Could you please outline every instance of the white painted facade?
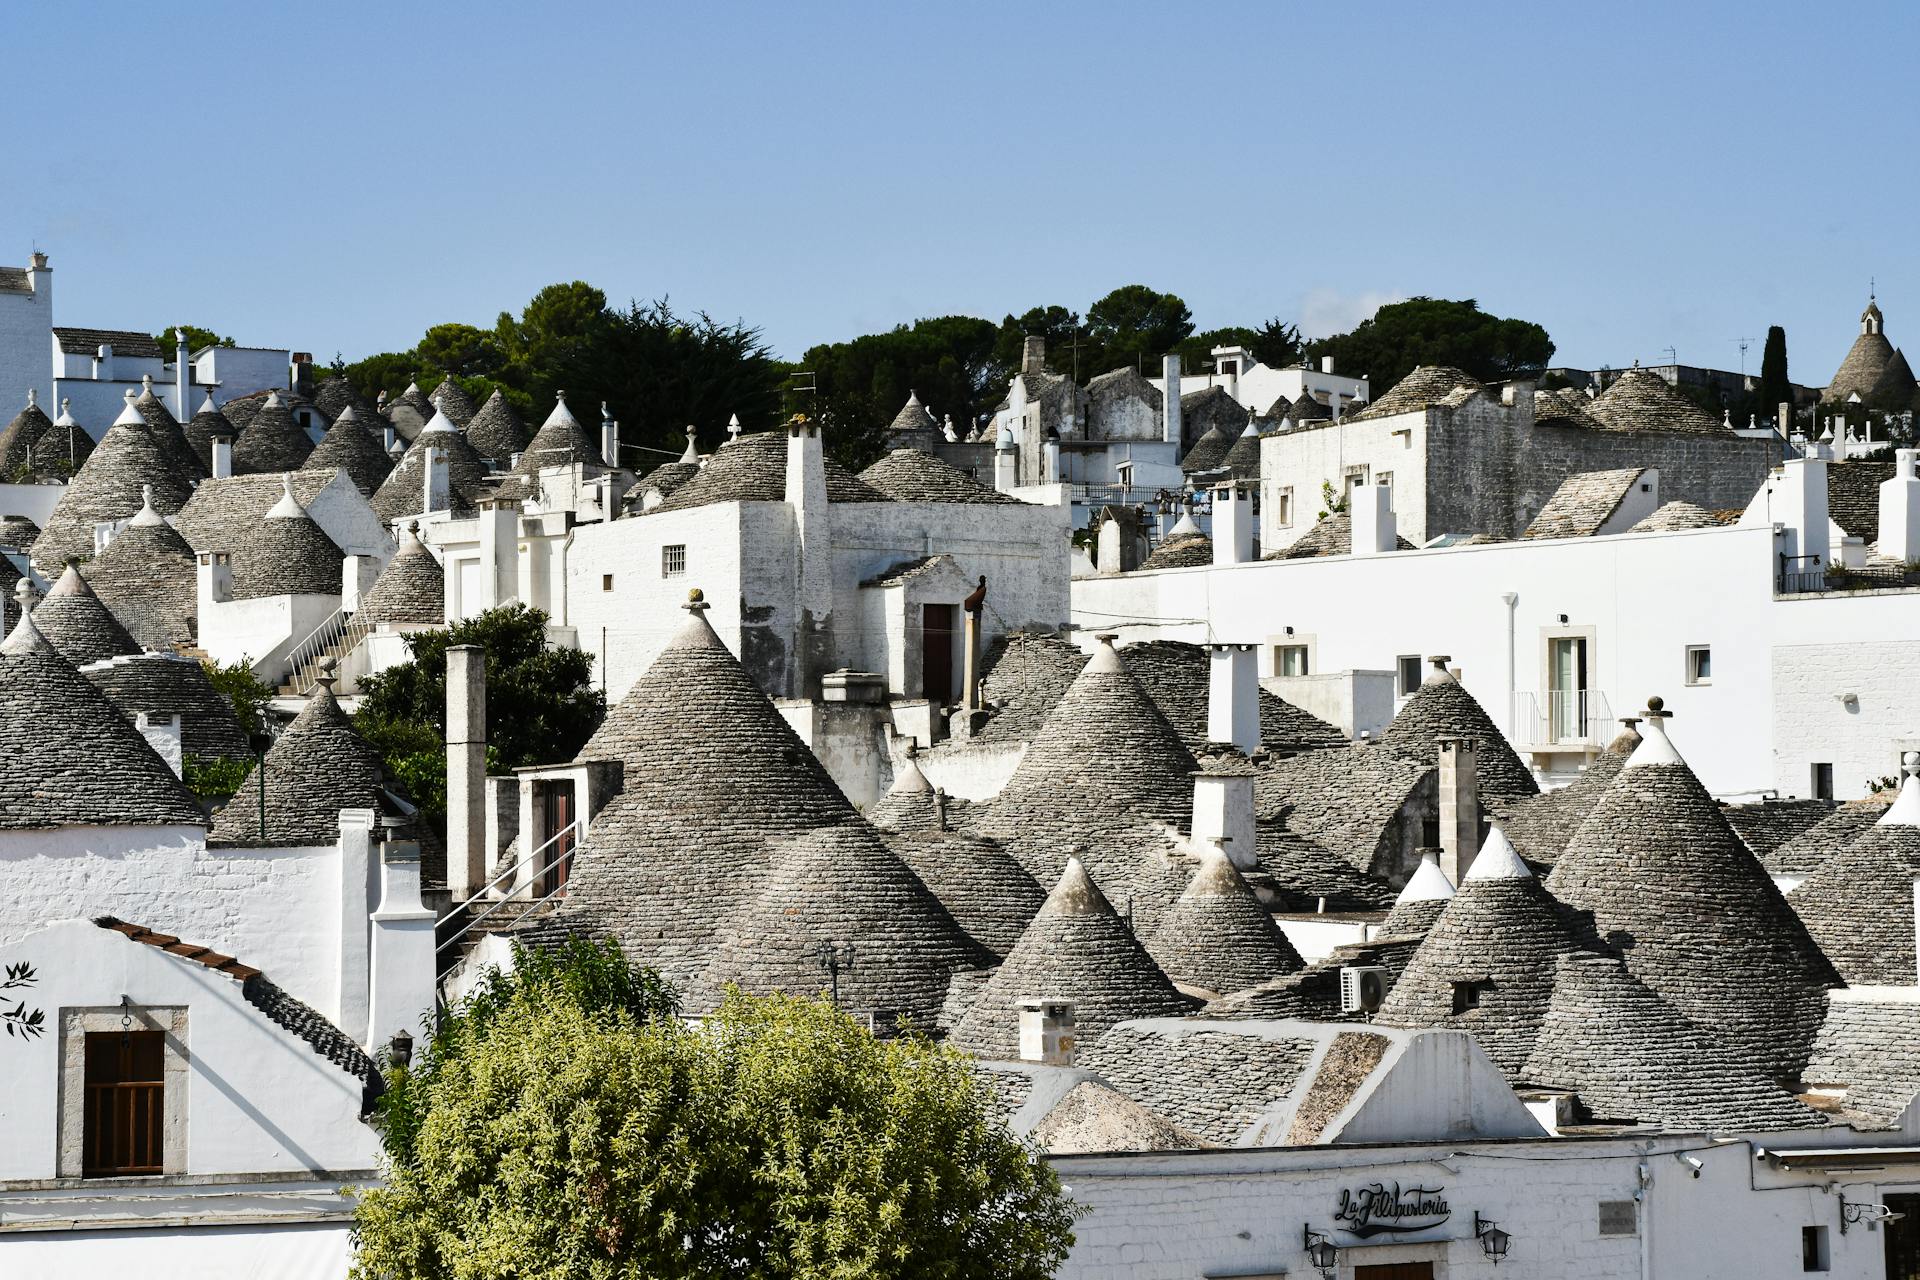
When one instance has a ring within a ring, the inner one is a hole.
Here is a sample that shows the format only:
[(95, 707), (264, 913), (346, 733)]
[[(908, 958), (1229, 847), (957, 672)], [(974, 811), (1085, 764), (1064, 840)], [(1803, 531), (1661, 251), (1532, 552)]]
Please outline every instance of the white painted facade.
[[(1337, 405), (1343, 414), (1372, 400), (1368, 378), (1356, 378), (1334, 373), (1330, 357), (1317, 368), (1306, 365), (1275, 369), (1258, 361), (1243, 347), (1218, 347), (1211, 350), (1213, 371), (1180, 376), (1180, 389), (1184, 395), (1218, 386), (1254, 413), (1266, 416), (1283, 398), (1289, 404), (1305, 393), (1332, 407)], [(1165, 378), (1150, 379), (1164, 394)]]
[(0, 426), (25, 406), (29, 390), (33, 391), (50, 418), (58, 411), (46, 354), (53, 321), (53, 286), (46, 256), (35, 251), (23, 271), (25, 289), (0, 289)]
[[(188, 414), (198, 409), (199, 392), (211, 394), (217, 407), (237, 398), (272, 389), (285, 389), (289, 384), (292, 352), (285, 349), (242, 347), (205, 347), (192, 354), (190, 362), (193, 405)], [(174, 406), (175, 415), (184, 422), (187, 418)]]

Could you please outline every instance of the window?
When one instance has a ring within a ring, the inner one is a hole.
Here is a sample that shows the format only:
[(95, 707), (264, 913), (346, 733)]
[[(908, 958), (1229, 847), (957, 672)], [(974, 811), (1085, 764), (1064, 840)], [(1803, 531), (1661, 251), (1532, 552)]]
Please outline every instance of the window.
[(1274, 499), (1275, 525), (1282, 528), (1291, 527), (1293, 520), (1293, 488), (1289, 486), (1278, 489)]
[(1823, 762), (1816, 762), (1811, 765), (1811, 782), (1814, 799), (1829, 800), (1834, 799), (1833, 780), (1833, 767), (1831, 763)]
[(1350, 498), (1354, 490), (1367, 484), (1368, 468), (1365, 466), (1349, 467), (1345, 473), (1343, 495)]
[(86, 1032), (84, 1050), (84, 1108), (82, 1176), (107, 1177), (163, 1173), (165, 1151), (164, 1034), (157, 1030)]
[(1384, 471), (1376, 474), (1373, 481), (1377, 485), (1391, 487), (1393, 480), (1393, 473), (1390, 471)]
[(1685, 652), (1685, 682), (1689, 685), (1706, 685), (1711, 683), (1712, 670), (1711, 651), (1710, 646), (1688, 646)]
[(662, 577), (670, 577), (682, 575), (686, 569), (686, 544), (665, 545), (662, 550)]
[(1830, 1258), (1827, 1228), (1821, 1224), (1802, 1227), (1802, 1271), (1807, 1272), (1824, 1272), (1830, 1270)]
[(1423, 676), (1421, 658), (1418, 654), (1397, 656), (1396, 661), (1398, 691), (1401, 696), (1407, 696), (1417, 691), (1422, 682)]
[(613, 589), (614, 575), (605, 573), (602, 577), (602, 588), (603, 592), (611, 592)]
[(1483, 991), (1491, 985), (1486, 979), (1456, 981), (1451, 984), (1452, 992), (1452, 1013), (1456, 1015), (1463, 1014), (1480, 1007)]
[(1304, 645), (1284, 645), (1276, 648), (1275, 672), (1282, 676), (1304, 676), (1309, 674), (1308, 648)]

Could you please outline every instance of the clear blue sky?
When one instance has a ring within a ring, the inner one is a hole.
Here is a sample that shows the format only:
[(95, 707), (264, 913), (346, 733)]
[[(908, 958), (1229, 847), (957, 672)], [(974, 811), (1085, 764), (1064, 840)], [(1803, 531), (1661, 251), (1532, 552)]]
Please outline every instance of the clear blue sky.
[(1137, 281), (1183, 295), (1203, 328), (1282, 315), (1315, 333), (1346, 327), (1380, 300), (1417, 294), (1462, 297), (1546, 324), (1570, 365), (1664, 360), (1738, 368), (1736, 338), (1785, 324), (1796, 380), (1824, 383), (1850, 342), (1873, 275), (1896, 343), (1920, 342), (1918, 10), (1891, 4), (1788, 6), (1281, 5), (427, 4), (300, 6), (242, 3), (3, 6), (11, 177), (0, 213), (0, 262), (20, 264), (34, 244), (53, 254), (60, 323), (155, 330), (178, 320), (327, 358), (409, 347), (431, 322), (487, 323), (549, 282), (582, 277), (617, 299), (654, 297), (760, 326), (781, 355), (933, 313), (1003, 314), (1054, 301), (1080, 309), (1114, 285)]

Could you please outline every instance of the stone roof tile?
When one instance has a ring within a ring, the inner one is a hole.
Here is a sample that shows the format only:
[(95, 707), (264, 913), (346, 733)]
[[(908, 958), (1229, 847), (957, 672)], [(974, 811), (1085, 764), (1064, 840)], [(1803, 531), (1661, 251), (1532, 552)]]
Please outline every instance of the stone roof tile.
[(140, 653), (141, 648), (71, 563), (33, 612), (36, 627), (52, 647), (75, 668), (117, 656)]
[(1245, 880), (1221, 851), (1208, 849), (1188, 884), (1145, 943), (1149, 952), (1165, 973), (1179, 984), (1214, 994), (1223, 994), (1255, 986), (1303, 968), (1304, 962), (1270, 915), (1256, 900)]
[(301, 470), (339, 469), (346, 472), (363, 494), (371, 499), (394, 469), (395, 464), (359, 408), (349, 404), (344, 407), (327, 432), (300, 466)]
[(928, 452), (916, 448), (896, 447), (890, 453), (861, 472), (858, 478), (889, 499), (901, 502), (960, 503), (984, 505), (1020, 505), (1019, 499), (986, 486)]
[(1438, 760), (1438, 738), (1444, 735), (1469, 736), (1477, 739), (1476, 774), (1481, 795), (1497, 802), (1519, 800), (1539, 794), (1538, 783), (1476, 699), (1444, 669), (1444, 659), (1436, 659), (1424, 682), (1404, 703), (1379, 739), (1383, 746), (1429, 766)]

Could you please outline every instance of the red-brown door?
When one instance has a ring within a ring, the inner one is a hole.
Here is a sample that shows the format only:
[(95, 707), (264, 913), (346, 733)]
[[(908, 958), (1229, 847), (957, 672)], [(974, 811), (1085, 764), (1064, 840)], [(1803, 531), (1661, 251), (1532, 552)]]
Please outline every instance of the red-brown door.
[(955, 606), (951, 604), (925, 604), (923, 608), (922, 632), (923, 644), (922, 664), (923, 678), (922, 696), (937, 705), (946, 705), (954, 700), (954, 668)]
[(575, 812), (572, 780), (554, 780), (544, 784), (544, 839), (553, 842), (539, 861), (542, 867), (539, 890), (542, 897), (560, 891), (566, 883), (570, 872), (570, 862), (577, 832), (569, 829)]
[(164, 1033), (153, 1029), (122, 1032), (87, 1033), (85, 1044), (85, 1096), (83, 1177), (105, 1177), (163, 1173), (164, 1164)]

